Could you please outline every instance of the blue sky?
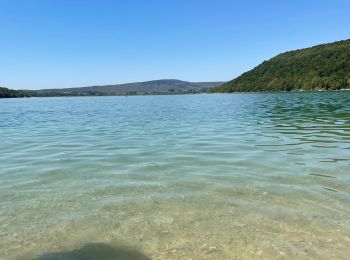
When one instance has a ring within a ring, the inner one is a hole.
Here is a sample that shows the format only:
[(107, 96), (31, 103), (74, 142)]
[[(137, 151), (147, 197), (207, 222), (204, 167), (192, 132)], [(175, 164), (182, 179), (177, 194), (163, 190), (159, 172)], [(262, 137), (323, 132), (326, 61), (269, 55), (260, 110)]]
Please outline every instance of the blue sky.
[(243, 1), (225, 0), (67, 0), (52, 1), (48, 0), (0, 0), (0, 85), (16, 89), (58, 88), (121, 83), (167, 78), (173, 78), (191, 81), (224, 81), (229, 80), (252, 68), (261, 62), (281, 52), (310, 46), (322, 43), (350, 38), (350, 0), (295, 0), (291, 1), (275, 0), (247, 0)]

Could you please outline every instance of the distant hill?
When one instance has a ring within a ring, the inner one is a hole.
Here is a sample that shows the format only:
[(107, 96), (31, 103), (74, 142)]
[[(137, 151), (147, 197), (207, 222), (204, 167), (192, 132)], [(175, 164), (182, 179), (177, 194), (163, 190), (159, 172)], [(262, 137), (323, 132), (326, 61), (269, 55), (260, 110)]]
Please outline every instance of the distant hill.
[(0, 87), (0, 98), (12, 98), (23, 97), (27, 97), (28, 95), (28, 94), (22, 91), (7, 89), (9, 88)]
[(276, 91), (311, 90), (337, 90), (345, 88), (350, 88), (350, 39), (333, 43), (320, 45), (309, 48), (282, 53), (247, 72), (237, 78), (225, 83), (221, 86), (212, 89), (211, 92), (223, 92)]
[(48, 89), (28, 91), (29, 94), (33, 96), (70, 96), (93, 95), (145, 95), (150, 94), (193, 93), (199, 92), (205, 90), (209, 88), (215, 87), (223, 84), (223, 82), (188, 82), (179, 80), (169, 79), (165, 79), (161, 80), (157, 80), (142, 82), (121, 84), (113, 85), (95, 86), (75, 88), (52, 89)]

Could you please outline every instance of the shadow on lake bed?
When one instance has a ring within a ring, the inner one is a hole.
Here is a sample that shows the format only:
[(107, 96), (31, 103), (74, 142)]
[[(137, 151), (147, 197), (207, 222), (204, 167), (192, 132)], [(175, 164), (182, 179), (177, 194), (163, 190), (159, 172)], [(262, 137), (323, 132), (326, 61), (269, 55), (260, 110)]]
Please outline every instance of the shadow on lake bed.
[(150, 260), (152, 259), (136, 250), (132, 249), (128, 247), (113, 247), (109, 245), (102, 243), (87, 243), (83, 247), (71, 251), (50, 253), (45, 254), (34, 258), (33, 260), (115, 260)]

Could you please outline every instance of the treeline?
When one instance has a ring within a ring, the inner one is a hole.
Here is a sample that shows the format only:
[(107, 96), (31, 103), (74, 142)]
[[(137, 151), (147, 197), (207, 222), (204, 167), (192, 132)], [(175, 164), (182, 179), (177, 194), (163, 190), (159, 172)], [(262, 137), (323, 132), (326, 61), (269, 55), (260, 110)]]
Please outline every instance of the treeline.
[(77, 92), (63, 92), (52, 90), (54, 91), (47, 90), (43, 91), (37, 90), (29, 90), (24, 92), (31, 97), (61, 97), (80, 96), (103, 96), (103, 93), (98, 92), (94, 91), (82, 92), (83, 93)]
[(25, 92), (26, 95), (32, 97), (58, 97), (81, 96), (123, 96), (146, 95), (169, 95), (190, 94), (194, 94), (205, 93), (208, 91), (204, 89), (202, 90), (181, 90), (167, 89), (169, 90), (159, 91), (140, 92), (132, 91), (128, 91), (124, 93), (108, 92), (88, 91), (82, 92), (76, 91), (68, 92), (60, 91), (52, 90), (54, 91), (46, 90), (44, 91), (40, 90), (36, 91), (30, 90)]
[(15, 98), (24, 97), (28, 97), (31, 96), (27, 93), (23, 91), (13, 90), (7, 88), (1, 87), (0, 88), (0, 98)]
[(264, 62), (255, 68), (243, 74), (237, 78), (213, 89), (212, 92), (234, 92), (238, 91), (242, 92), (257, 91), (282, 91), (305, 90), (336, 90), (350, 88), (350, 39), (329, 44), (325, 44), (305, 49), (287, 52), (279, 55), (268, 61)]

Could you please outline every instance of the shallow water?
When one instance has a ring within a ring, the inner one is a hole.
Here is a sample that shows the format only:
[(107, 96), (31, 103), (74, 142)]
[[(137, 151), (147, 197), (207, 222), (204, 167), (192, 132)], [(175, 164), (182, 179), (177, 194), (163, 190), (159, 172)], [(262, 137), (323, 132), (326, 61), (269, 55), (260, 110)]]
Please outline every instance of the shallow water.
[(91, 97), (4, 99), (0, 101), (0, 259), (86, 259), (86, 254), (101, 259), (129, 258), (134, 259), (348, 259), (350, 252), (350, 92), (203, 95), (112, 97)]

